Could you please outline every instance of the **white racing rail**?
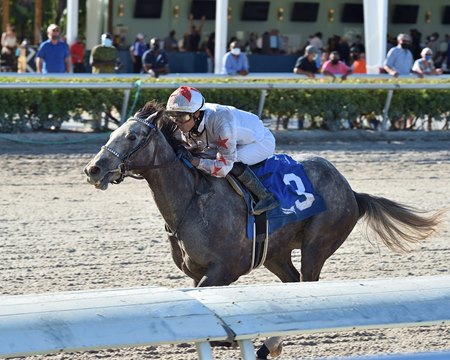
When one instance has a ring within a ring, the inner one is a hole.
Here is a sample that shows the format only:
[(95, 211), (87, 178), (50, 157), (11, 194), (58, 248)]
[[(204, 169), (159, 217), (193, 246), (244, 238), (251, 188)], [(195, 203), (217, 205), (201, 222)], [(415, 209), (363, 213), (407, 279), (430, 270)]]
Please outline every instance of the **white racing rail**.
[[(271, 89), (291, 89), (305, 90), (309, 89), (344, 90), (387, 90), (385, 104), (382, 112), (383, 118), (381, 130), (387, 130), (388, 113), (394, 90), (450, 90), (450, 83), (428, 83), (424, 82), (402, 83), (385, 82), (381, 83), (348, 83), (344, 82), (338, 83), (332, 82), (312, 83), (296, 74), (286, 73), (258, 73), (243, 77), (233, 77), (234, 82), (226, 82), (231, 78), (224, 76), (209, 74), (169, 74), (163, 78), (173, 79), (173, 82), (144, 82), (139, 85), (142, 89), (175, 89), (180, 86), (187, 84), (193, 79), (211, 79), (224, 80), (223, 82), (207, 83), (195, 82), (194, 86), (199, 89), (246, 89), (261, 90), (257, 116), (262, 117), (266, 96)], [(49, 81), (45, 82), (6, 82), (0, 83), (0, 89), (115, 89), (124, 91), (124, 99), (121, 111), (121, 122), (126, 121), (128, 105), (131, 91), (136, 85), (136, 80), (149, 78), (138, 74), (114, 74), (114, 78), (131, 80), (127, 82), (96, 82), (96, 80), (111, 78), (111, 74), (98, 75), (86, 74), (76, 74), (76, 79), (84, 79), (85, 83), (74, 81), (74, 74), (51, 74), (44, 77), (57, 80), (58, 82)], [(392, 76), (385, 74), (377, 74), (375, 75), (353, 75), (354, 78), (371, 78), (392, 80)], [(20, 77), (41, 79), (43, 75), (5, 73), (7, 78), (13, 76), (17, 81)], [(251, 82), (256, 79), (261, 80), (276, 80), (276, 82)], [(449, 79), (450, 75), (441, 75), (435, 79)], [(288, 79), (295, 79), (299, 81), (295, 83), (282, 82)], [(417, 79), (417, 76), (408, 75), (401, 78)], [(317, 78), (327, 78), (318, 74)]]
[[(213, 359), (213, 352), (208, 342), (231, 340), (237, 341), (240, 347), (242, 358), (247, 360), (256, 358), (252, 340), (258, 337), (277, 336), (355, 329), (414, 326), (450, 323), (450, 276), (428, 276), (371, 280), (362, 280), (331, 282), (301, 283), (178, 289), (155, 287), (82, 291), (32, 295), (0, 296), (0, 357), (14, 357), (30, 355), (167, 344), (195, 343), (200, 360)], [(424, 354), (420, 359), (438, 359), (450, 358), (448, 353), (436, 354)], [(417, 354), (408, 358), (419, 358)]]

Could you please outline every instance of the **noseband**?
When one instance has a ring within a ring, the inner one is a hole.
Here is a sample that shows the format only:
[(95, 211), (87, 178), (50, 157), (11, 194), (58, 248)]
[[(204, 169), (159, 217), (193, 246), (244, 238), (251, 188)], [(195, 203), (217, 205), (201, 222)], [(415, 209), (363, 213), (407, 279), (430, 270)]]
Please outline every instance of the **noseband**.
[[(146, 169), (157, 169), (172, 166), (177, 159), (176, 155), (173, 161), (168, 163), (162, 164), (152, 164), (138, 165), (130, 166), (129, 159), (140, 150), (146, 147), (150, 142), (152, 136), (158, 129), (154, 124), (145, 119), (137, 117), (133, 117), (128, 120), (134, 120), (143, 124), (150, 128), (150, 131), (146, 138), (128, 153), (124, 155), (114, 149), (110, 147), (105, 145), (100, 148), (103, 149), (114, 155), (122, 161), (118, 166), (117, 169), (109, 170), (110, 173), (114, 173), (118, 172), (121, 176), (119, 178), (113, 181), (113, 183), (117, 184), (123, 181), (125, 177), (131, 177), (137, 179), (145, 179), (140, 175), (135, 175), (130, 172), (131, 170)], [(156, 155), (154, 152), (154, 159)]]

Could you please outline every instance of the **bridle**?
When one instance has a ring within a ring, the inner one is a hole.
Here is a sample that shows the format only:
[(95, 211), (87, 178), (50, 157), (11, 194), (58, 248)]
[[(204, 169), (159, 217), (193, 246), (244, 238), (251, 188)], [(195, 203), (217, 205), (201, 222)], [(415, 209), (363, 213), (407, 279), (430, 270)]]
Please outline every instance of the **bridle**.
[[(129, 119), (126, 121), (134, 120), (143, 124), (150, 128), (150, 132), (143, 141), (134, 148), (128, 153), (124, 155), (112, 148), (105, 145), (101, 148), (111, 153), (122, 161), (116, 169), (109, 170), (109, 173), (119, 173), (120, 177), (112, 182), (115, 184), (121, 183), (125, 177), (130, 177), (141, 180), (145, 178), (140, 175), (135, 175), (130, 172), (132, 170), (136, 171), (138, 169), (152, 170), (161, 168), (170, 167), (176, 163), (181, 158), (182, 154), (178, 155), (174, 154), (174, 160), (167, 163), (159, 164), (134, 165), (131, 169), (129, 162), (130, 157), (137, 153), (140, 150), (146, 147), (155, 133), (159, 131), (157, 127), (149, 121), (151, 115), (145, 119), (136, 116)], [(198, 195), (199, 178), (198, 174), (196, 173), (194, 190), (188, 203), (181, 217), (172, 230), (166, 222), (166, 230), (173, 236), (177, 238), (179, 228), (184, 221), (189, 209)], [(154, 151), (153, 162), (155, 161), (156, 155)]]
[(141, 169), (150, 170), (163, 168), (173, 166), (178, 159), (178, 158), (174, 153), (174, 160), (170, 162), (161, 164), (154, 164), (156, 153), (153, 151), (153, 159), (150, 163), (130, 166), (130, 158), (139, 151), (145, 148), (149, 144), (151, 139), (158, 129), (154, 124), (149, 121), (149, 119), (153, 114), (145, 119), (136, 116), (129, 119), (126, 121), (134, 120), (143, 124), (150, 128), (150, 132), (147, 134), (146, 138), (142, 141), (134, 148), (126, 154), (122, 154), (118, 151), (106, 145), (102, 146), (101, 149), (105, 150), (112, 154), (121, 160), (121, 162), (116, 169), (112, 169), (107, 172), (112, 173), (119, 173), (120, 177), (112, 182), (117, 185), (122, 182), (126, 176), (141, 180), (144, 179), (141, 175), (136, 175), (131, 172)]

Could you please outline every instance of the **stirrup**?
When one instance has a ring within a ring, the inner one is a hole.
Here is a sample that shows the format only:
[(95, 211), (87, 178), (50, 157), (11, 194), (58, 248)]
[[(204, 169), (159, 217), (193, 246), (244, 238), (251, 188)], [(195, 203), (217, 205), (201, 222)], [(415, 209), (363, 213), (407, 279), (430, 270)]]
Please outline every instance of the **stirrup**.
[(253, 214), (256, 215), (260, 215), (263, 213), (273, 209), (279, 206), (280, 204), (273, 194), (271, 194), (271, 195), (264, 198), (259, 201), (255, 205), (252, 210)]

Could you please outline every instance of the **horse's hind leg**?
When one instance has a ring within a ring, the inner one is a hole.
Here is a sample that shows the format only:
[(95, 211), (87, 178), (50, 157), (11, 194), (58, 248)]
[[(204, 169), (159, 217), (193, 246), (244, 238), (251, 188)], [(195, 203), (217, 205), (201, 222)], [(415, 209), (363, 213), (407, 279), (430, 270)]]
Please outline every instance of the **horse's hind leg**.
[(305, 232), (305, 238), (302, 245), (301, 252), (301, 281), (318, 281), (320, 274), (325, 262), (342, 244), (346, 240), (356, 223), (356, 219), (354, 222), (344, 222), (338, 225), (336, 224), (329, 228), (312, 223), (311, 225), (316, 229), (320, 229), (320, 231), (309, 232)]
[(291, 251), (279, 255), (279, 256), (275, 257), (271, 257), (265, 261), (264, 265), (267, 269), (273, 273), (283, 282), (300, 282), (300, 274), (294, 266), (292, 262), (291, 255)]

